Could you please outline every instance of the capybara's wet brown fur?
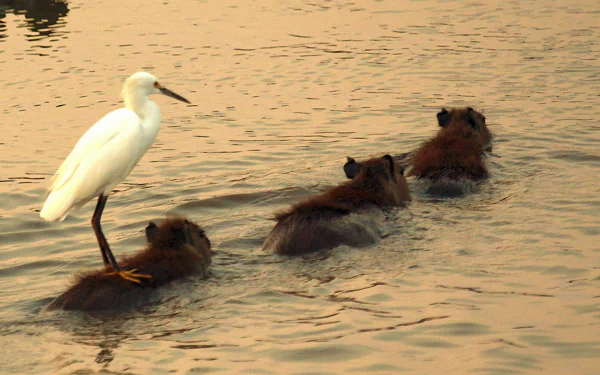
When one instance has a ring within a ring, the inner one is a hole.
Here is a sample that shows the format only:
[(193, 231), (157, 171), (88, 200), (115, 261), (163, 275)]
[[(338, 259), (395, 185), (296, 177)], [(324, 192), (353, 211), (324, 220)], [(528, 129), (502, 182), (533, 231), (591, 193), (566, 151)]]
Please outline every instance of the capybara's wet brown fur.
[(444, 109), (437, 114), (438, 122), (441, 128), (436, 136), (422, 145), (414, 154), (411, 161), (412, 167), (407, 175), (436, 182), (443, 179), (447, 181), (466, 179), (473, 180), (480, 180), (488, 176), (484, 150), (490, 144), (492, 136), (485, 122), (485, 116), (469, 107), (449, 110)]
[(409, 189), (401, 170), (395, 164), (388, 154), (356, 165), (352, 179), (319, 195), (310, 198), (293, 206), (288, 210), (276, 215), (277, 223), (264, 242), (263, 248), (281, 254), (294, 255), (333, 248), (343, 244), (356, 247), (372, 244), (379, 238), (379, 216), (383, 216), (381, 208), (388, 206), (397, 206), (411, 199)]
[(87, 272), (77, 275), (74, 283), (69, 289), (50, 304), (47, 309), (57, 309), (90, 311), (113, 310), (123, 309), (138, 306), (149, 301), (155, 289), (178, 279), (193, 275), (200, 277), (206, 276), (211, 262), (212, 253), (210, 242), (203, 231), (198, 225), (183, 218), (168, 218), (159, 226), (151, 222), (146, 229), (146, 235), (148, 242), (147, 248), (133, 256), (124, 259), (120, 263), (122, 270), (130, 270), (137, 269), (136, 273), (151, 275), (151, 278), (142, 278), (140, 284), (125, 280), (117, 275), (108, 275), (109, 271), (102, 269)]

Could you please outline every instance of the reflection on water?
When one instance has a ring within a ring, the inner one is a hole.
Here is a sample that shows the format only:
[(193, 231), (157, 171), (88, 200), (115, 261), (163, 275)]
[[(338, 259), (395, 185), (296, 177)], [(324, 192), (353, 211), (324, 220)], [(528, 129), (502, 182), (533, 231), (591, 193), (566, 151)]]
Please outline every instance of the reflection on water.
[(0, 40), (6, 38), (8, 33), (7, 28), (7, 14), (14, 14), (23, 19), (19, 23), (24, 23), (28, 30), (35, 33), (26, 35), (28, 41), (35, 41), (59, 34), (58, 29), (64, 26), (65, 22), (63, 19), (69, 11), (67, 2), (62, 0), (0, 0)]
[[(590, 1), (512, 0), (506, 2), (298, 0), (180, 0), (174, 1), (106, 0), (71, 3), (68, 24), (63, 11), (50, 18), (66, 37), (46, 37), (31, 28), (26, 6), (3, 2), (4, 41), (0, 43), (0, 87), (0, 280), (0, 374), (75, 374), (103, 373), (332, 374), (598, 374), (600, 351), (600, 268), (598, 183), (599, 51), (598, 5)], [(102, 222), (117, 257), (139, 250), (147, 222), (171, 214), (187, 215), (204, 226), (217, 251), (207, 280), (186, 280), (158, 292), (159, 303), (113, 317), (38, 312), (66, 288), (74, 272), (101, 266), (96, 239), (88, 221), (96, 205), (92, 202), (60, 223), (47, 223), (38, 218), (48, 181), (83, 133), (106, 112), (121, 106), (118, 93), (125, 78), (139, 69), (149, 70), (195, 104), (185, 106), (154, 96), (163, 113), (163, 125), (156, 142), (114, 194)], [(442, 106), (470, 106), (484, 109), (495, 137), (494, 156), (488, 159), (491, 176), (477, 193), (458, 199), (433, 199), (412, 186), (413, 202), (405, 209), (390, 213), (382, 243), (365, 249), (341, 248), (304, 258), (289, 259), (260, 251), (263, 240), (273, 226), (272, 214), (344, 180), (345, 156), (358, 158), (385, 153), (398, 155), (412, 150), (438, 130), (435, 115)], [(33, 53), (51, 43), (48, 59)], [(34, 34), (45, 42), (31, 43), (26, 34)]]

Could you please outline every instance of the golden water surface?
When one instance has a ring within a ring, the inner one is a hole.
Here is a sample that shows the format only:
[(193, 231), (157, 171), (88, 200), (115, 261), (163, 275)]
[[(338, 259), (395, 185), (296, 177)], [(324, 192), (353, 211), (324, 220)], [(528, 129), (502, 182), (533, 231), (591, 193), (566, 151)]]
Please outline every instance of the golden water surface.
[[(440, 1), (206, 0), (124, 1), (0, 0), (0, 374), (44, 373), (179, 374), (600, 374), (600, 189), (598, 184), (600, 161), (600, 3), (596, 1)], [(186, 215), (204, 226), (217, 252), (209, 279), (178, 282), (161, 291), (155, 304), (116, 316), (42, 312), (43, 307), (66, 288), (74, 273), (103, 264), (89, 223), (95, 201), (60, 222), (47, 223), (38, 218), (48, 181), (82, 134), (104, 114), (121, 106), (119, 94), (123, 79), (141, 69), (157, 75), (163, 85), (192, 101), (192, 106), (161, 96), (153, 97), (163, 112), (163, 126), (154, 145), (107, 202), (102, 225), (117, 257), (134, 252), (143, 245), (146, 222), (172, 214)], [(302, 258), (288, 258), (262, 252), (261, 244), (273, 224), (273, 213), (343, 180), (344, 158), (409, 152), (436, 131), (435, 114), (442, 106), (468, 106), (483, 110), (496, 137), (488, 162), (492, 176), (475, 194), (453, 199), (438, 199), (422, 194), (412, 180), (413, 203), (390, 214), (385, 238), (377, 245), (361, 249), (342, 248)]]

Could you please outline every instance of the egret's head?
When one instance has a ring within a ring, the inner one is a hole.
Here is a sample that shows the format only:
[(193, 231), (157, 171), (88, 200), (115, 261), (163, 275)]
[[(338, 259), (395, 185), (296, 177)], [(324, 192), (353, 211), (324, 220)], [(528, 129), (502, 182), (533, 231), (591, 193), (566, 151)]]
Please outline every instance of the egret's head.
[(161, 93), (165, 95), (184, 102), (190, 103), (188, 100), (162, 86), (154, 75), (146, 72), (138, 72), (128, 77), (123, 86), (122, 95), (126, 100), (128, 96), (137, 94), (148, 95), (156, 93)]

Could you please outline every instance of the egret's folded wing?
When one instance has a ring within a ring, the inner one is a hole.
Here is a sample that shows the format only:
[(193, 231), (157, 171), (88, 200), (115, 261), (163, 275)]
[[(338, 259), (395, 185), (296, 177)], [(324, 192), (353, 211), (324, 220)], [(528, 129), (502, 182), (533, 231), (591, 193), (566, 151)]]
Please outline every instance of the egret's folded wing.
[(143, 129), (139, 123), (125, 126), (92, 154), (87, 154), (73, 174), (70, 181), (64, 185), (70, 190), (75, 198), (74, 205), (77, 206), (103, 193), (107, 194), (130, 173), (139, 160)]
[(39, 216), (48, 221), (63, 220), (71, 209), (80, 207), (88, 201), (101, 193), (110, 192), (131, 170), (139, 159), (141, 139), (143, 132), (141, 121), (136, 114), (126, 109), (122, 109), (110, 113), (98, 122), (83, 135), (71, 153), (61, 166), (55, 176)]
[(55, 175), (51, 178), (51, 184), (48, 190), (49, 193), (62, 187), (73, 176), (75, 172), (87, 155), (94, 154), (104, 145), (120, 133), (123, 127), (130, 126), (139, 126), (140, 120), (138, 116), (132, 111), (126, 108), (122, 108), (109, 113), (93, 125), (79, 140), (72, 151), (59, 168)]

